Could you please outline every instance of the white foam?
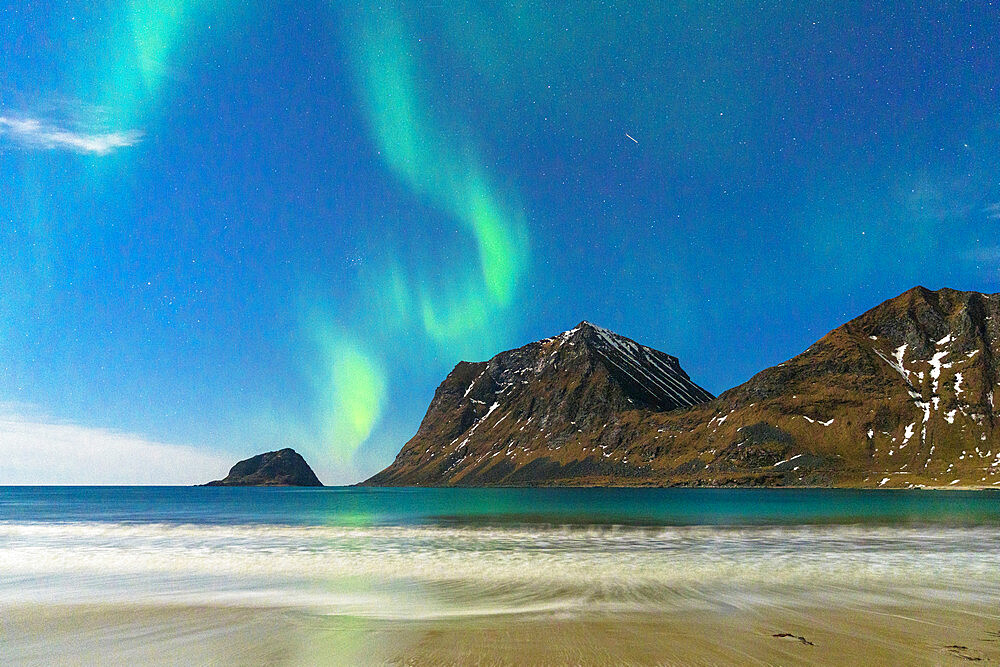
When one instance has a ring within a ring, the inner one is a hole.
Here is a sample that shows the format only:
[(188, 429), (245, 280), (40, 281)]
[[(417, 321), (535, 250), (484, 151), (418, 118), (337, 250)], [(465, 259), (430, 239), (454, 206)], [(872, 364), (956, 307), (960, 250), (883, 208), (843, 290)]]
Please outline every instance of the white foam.
[(1000, 533), (993, 527), (887, 527), (851, 525), (742, 528), (710, 527), (626, 528), (387, 526), (383, 527), (209, 526), (86, 523), (82, 524), (0, 524), (0, 602), (77, 603), (209, 604), (292, 607), (370, 618), (423, 618), (546, 611), (591, 612), (605, 607), (629, 610), (690, 608), (690, 604), (740, 605), (747, 595), (791, 593), (823, 582), (824, 595), (860, 595), (877, 588), (922, 596), (938, 591), (995, 600), (1000, 593), (1000, 561), (982, 555), (1000, 552)]

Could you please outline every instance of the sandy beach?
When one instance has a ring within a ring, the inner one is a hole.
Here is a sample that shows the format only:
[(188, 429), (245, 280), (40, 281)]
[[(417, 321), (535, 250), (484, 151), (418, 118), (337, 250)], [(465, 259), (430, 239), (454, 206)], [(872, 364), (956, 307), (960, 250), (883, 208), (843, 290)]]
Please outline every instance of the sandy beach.
[(931, 607), (822, 608), (810, 606), (676, 614), (598, 614), (577, 618), (527, 616), (404, 622), (318, 615), (295, 610), (222, 607), (65, 606), (21, 606), (4, 609), (0, 635), (5, 664), (205, 664), (278, 665), (335, 664), (481, 664), (485, 665), (556, 664), (712, 665), (722, 664), (799, 665), (941, 665), (1000, 660), (1000, 616), (995, 609), (958, 603)]

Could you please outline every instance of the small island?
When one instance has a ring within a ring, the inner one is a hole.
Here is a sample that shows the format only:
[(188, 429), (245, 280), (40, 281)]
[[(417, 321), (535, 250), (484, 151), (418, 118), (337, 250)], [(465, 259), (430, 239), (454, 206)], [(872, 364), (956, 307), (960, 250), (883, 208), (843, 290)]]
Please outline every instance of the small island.
[(323, 485), (301, 455), (289, 447), (276, 451), (266, 452), (238, 462), (230, 470), (228, 475), (223, 479), (209, 482), (202, 486), (286, 486), (319, 487)]

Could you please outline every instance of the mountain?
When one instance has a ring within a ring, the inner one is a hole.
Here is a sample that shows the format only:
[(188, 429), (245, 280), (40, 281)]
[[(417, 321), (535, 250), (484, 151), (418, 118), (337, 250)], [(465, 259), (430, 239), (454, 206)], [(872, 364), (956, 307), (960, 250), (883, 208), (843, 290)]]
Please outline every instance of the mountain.
[(305, 486), (316, 487), (323, 486), (302, 456), (289, 447), (281, 450), (263, 453), (239, 462), (233, 466), (225, 479), (209, 482), (203, 486)]
[(626, 415), (631, 447), (648, 451), (657, 436), (668, 443), (654, 461), (660, 476), (671, 483), (706, 484), (885, 486), (985, 486), (1000, 482), (1000, 434), (996, 429), (994, 390), (1000, 380), (997, 364), (1000, 329), (1000, 295), (916, 287), (835, 329), (793, 359), (763, 371), (711, 403), (683, 415), (660, 416)]
[(1000, 486), (1000, 436), (996, 429), (994, 392), (1000, 381), (1000, 295), (917, 287), (876, 307), (827, 334), (800, 355), (757, 374), (747, 382), (714, 398), (691, 381), (674, 358), (585, 322), (564, 334), (497, 355), (488, 362), (459, 364), (438, 389), (419, 430), (387, 468), (364, 483), (374, 485), (678, 485), (701, 486)]
[(559, 462), (572, 466), (565, 476), (578, 477), (615, 473), (621, 466), (607, 461), (600, 452), (602, 431), (627, 411), (661, 412), (688, 407), (711, 400), (714, 396), (690, 380), (675, 358), (587, 322), (559, 335), (504, 352), (483, 363), (460, 362), (439, 387), (415, 436), (405, 445), (392, 465), (365, 483), (376, 485), (450, 484), (530, 484), (552, 476), (548, 469)]

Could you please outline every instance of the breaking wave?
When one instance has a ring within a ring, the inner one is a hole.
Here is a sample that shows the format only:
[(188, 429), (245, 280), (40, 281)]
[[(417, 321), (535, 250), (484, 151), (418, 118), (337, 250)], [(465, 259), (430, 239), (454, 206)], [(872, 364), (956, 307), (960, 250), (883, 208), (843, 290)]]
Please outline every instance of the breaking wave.
[(726, 527), (696, 526), (663, 528), (534, 526), (491, 527), (405, 526), (352, 527), (79, 522), (69, 523), (0, 522), (0, 603), (129, 603), (159, 605), (220, 605), (301, 608), (316, 613), (388, 619), (413, 619), (518, 614), (561, 614), (746, 609), (761, 603), (799, 605), (833, 603), (988, 601), (1000, 598), (1000, 529), (990, 526), (956, 528), (865, 526)]

